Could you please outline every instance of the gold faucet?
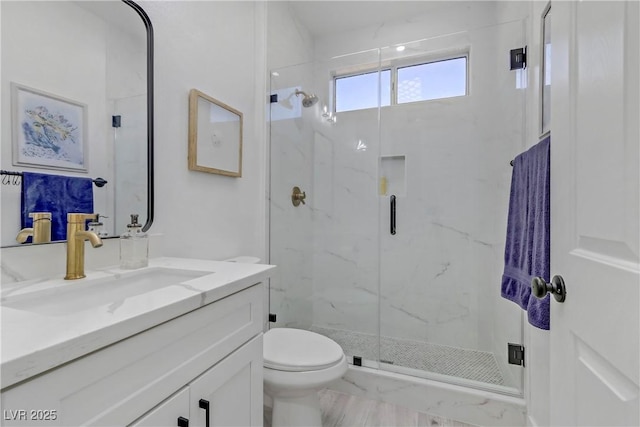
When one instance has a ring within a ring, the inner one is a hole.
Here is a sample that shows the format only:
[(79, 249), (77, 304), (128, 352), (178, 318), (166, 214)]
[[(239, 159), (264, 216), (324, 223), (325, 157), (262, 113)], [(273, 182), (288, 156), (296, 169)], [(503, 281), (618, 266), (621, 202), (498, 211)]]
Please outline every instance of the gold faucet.
[(71, 213), (67, 213), (67, 260), (65, 280), (69, 280), (80, 279), (86, 277), (84, 273), (84, 241), (88, 239), (94, 248), (101, 247), (103, 243), (99, 236), (94, 232), (85, 230), (85, 221), (89, 219), (97, 220), (97, 214)]
[(32, 243), (47, 243), (51, 241), (51, 226), (52, 214), (49, 212), (31, 212), (28, 217), (33, 218), (33, 226), (30, 228), (25, 228), (21, 230), (16, 237), (16, 241), (23, 244), (29, 236), (32, 236)]

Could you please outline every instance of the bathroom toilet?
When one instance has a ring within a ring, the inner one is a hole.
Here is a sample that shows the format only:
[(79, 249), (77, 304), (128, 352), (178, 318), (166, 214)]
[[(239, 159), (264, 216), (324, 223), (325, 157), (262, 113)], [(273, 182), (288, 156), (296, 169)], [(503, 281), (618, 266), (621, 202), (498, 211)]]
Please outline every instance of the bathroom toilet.
[(264, 359), (264, 392), (273, 399), (272, 426), (321, 426), (321, 414), (317, 392), (343, 376), (347, 370), (347, 360), (341, 347), (334, 341), (322, 335), (310, 331), (288, 328), (274, 328), (265, 333), (263, 349)]
[[(273, 328), (266, 332), (263, 337), (264, 377), (264, 392), (273, 400), (272, 427), (292, 426), (321, 427), (321, 414), (317, 392), (340, 378), (347, 372), (348, 364), (342, 348), (334, 341), (322, 335), (310, 331), (290, 328)], [(261, 260), (256, 257), (240, 256), (225, 261), (243, 263), (257, 263)]]

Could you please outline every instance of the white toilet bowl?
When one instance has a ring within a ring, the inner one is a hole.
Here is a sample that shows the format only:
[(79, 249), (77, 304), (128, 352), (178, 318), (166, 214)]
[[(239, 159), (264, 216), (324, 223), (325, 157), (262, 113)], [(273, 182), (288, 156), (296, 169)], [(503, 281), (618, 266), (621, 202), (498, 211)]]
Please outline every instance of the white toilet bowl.
[(347, 361), (342, 349), (336, 342), (324, 336), (310, 331), (287, 328), (274, 328), (264, 334), (264, 392), (273, 399), (272, 427), (289, 426), (321, 426), (321, 415), (317, 392), (343, 376), (347, 370)]

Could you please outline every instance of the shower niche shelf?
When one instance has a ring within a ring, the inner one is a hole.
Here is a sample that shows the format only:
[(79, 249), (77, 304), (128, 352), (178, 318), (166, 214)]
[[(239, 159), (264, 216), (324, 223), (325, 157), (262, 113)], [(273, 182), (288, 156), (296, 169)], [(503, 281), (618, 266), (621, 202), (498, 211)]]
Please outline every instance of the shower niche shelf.
[(394, 195), (398, 196), (402, 196), (406, 195), (406, 176), (405, 155), (393, 155), (391, 156), (381, 156), (381, 160), (379, 182), (379, 195), (382, 196)]

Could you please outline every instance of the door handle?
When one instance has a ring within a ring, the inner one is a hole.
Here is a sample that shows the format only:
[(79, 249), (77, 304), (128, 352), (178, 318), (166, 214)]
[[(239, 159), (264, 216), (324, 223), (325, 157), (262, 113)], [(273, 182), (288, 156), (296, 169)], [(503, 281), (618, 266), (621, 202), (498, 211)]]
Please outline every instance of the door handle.
[(562, 303), (566, 300), (566, 285), (561, 275), (556, 275), (552, 277), (551, 283), (547, 283), (542, 277), (535, 277), (532, 279), (531, 286), (532, 294), (537, 298), (543, 299), (548, 293), (552, 294), (557, 302)]
[(210, 412), (209, 414), (210, 406), (210, 402), (206, 400), (200, 398), (199, 403), (199, 408), (204, 409), (205, 411), (205, 417), (206, 417), (205, 421), (205, 425), (206, 427), (210, 427)]
[(396, 196), (391, 194), (390, 199), (390, 234), (395, 236), (396, 232)]

